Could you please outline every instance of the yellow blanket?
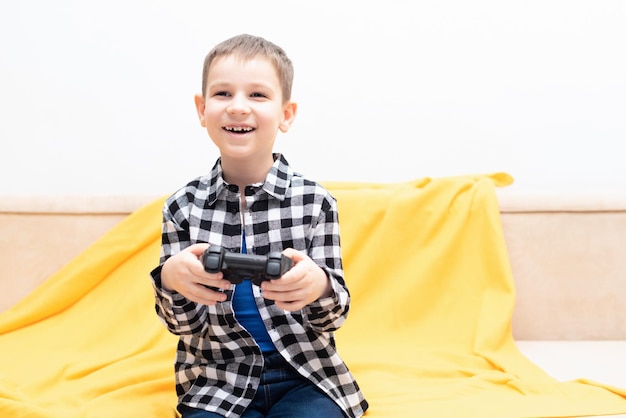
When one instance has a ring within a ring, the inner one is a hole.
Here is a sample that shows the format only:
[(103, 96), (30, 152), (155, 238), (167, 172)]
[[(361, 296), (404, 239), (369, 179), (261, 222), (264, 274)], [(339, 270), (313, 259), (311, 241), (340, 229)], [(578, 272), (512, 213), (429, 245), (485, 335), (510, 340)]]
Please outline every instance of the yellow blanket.
[[(337, 334), (339, 350), (359, 382), (371, 406), (366, 417), (478, 417), (560, 417), (626, 413), (626, 390), (583, 380), (558, 383), (518, 352), (509, 329), (514, 301), (513, 281), (503, 238), (494, 187), (512, 182), (506, 174), (427, 179), (395, 184), (326, 183), (339, 202), (346, 276), (352, 295), (352, 309), (345, 325)], [(131, 215), (13, 308), (0, 316), (0, 417), (104, 417), (175, 417), (173, 366), (176, 338), (168, 333), (156, 317), (148, 272), (158, 261), (162, 198)]]

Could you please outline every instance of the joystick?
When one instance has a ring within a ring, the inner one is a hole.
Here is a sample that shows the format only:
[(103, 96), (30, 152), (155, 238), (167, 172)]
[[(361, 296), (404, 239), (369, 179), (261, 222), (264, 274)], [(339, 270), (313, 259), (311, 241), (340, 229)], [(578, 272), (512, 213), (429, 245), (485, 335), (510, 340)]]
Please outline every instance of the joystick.
[(204, 267), (205, 271), (212, 273), (223, 272), (224, 278), (234, 284), (241, 283), (243, 279), (251, 280), (253, 284), (259, 285), (264, 281), (279, 278), (292, 267), (293, 263), (291, 259), (279, 252), (272, 252), (265, 256), (237, 253), (228, 251), (220, 246), (211, 246), (204, 251), (201, 257), (201, 261)]

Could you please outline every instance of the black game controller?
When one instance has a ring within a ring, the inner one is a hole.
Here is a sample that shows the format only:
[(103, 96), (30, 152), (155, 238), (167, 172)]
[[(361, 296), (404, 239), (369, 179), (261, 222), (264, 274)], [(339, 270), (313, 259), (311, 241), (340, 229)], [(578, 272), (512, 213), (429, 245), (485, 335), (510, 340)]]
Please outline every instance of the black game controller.
[(228, 251), (220, 246), (209, 246), (202, 255), (201, 258), (205, 271), (212, 273), (223, 272), (224, 278), (234, 284), (239, 284), (244, 279), (251, 280), (253, 284), (259, 285), (264, 281), (279, 278), (292, 267), (293, 263), (291, 259), (278, 252), (272, 252), (265, 256), (237, 253)]

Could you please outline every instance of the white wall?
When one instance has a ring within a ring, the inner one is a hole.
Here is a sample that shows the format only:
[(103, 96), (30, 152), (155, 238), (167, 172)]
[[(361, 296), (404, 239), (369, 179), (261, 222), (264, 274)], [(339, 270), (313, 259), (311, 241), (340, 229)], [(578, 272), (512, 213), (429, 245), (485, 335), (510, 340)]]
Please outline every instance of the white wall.
[(166, 194), (210, 168), (218, 154), (196, 119), (192, 96), (200, 90), (202, 58), (215, 43), (241, 31), (261, 35), (283, 46), (296, 65), (294, 97), (299, 103), (299, 115), (290, 133), (280, 136), (276, 146), (300, 172), (318, 180), (399, 181), (422, 177), (506, 171), (516, 179), (517, 189), (626, 189), (626, 156), (622, 150), (626, 135), (626, 1), (505, 1), (501, 0), (457, 1), (281, 1), (137, 0), (94, 1), (0, 0), (0, 156), (0, 194)]

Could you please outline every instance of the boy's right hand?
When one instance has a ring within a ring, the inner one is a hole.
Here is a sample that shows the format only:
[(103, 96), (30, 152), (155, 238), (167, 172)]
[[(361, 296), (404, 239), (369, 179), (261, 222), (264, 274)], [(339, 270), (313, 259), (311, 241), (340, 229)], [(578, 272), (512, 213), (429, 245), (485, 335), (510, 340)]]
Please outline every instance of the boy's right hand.
[(209, 244), (195, 244), (168, 258), (162, 266), (161, 275), (161, 284), (164, 290), (171, 291), (175, 291), (192, 301), (206, 305), (213, 305), (226, 300), (227, 296), (223, 292), (213, 289), (230, 290), (231, 284), (228, 280), (223, 279), (223, 273), (209, 273), (205, 271), (200, 259), (201, 255), (209, 246)]

